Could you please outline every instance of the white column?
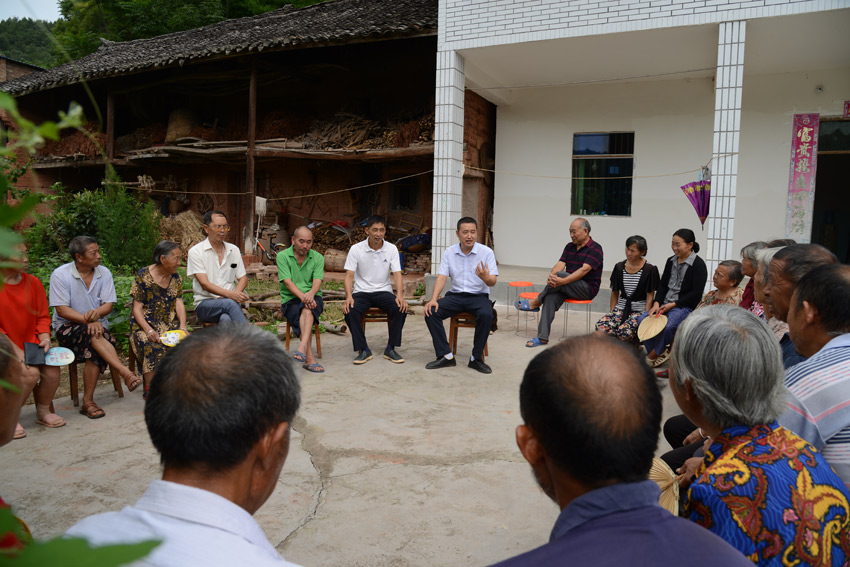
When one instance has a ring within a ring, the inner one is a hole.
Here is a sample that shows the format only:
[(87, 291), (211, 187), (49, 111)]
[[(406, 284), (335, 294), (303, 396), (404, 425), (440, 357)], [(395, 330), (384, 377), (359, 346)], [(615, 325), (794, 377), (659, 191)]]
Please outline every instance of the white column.
[(464, 95), (465, 81), (463, 57), (453, 51), (438, 51), (437, 56), (435, 117), (434, 152), (434, 170), (432, 236), (432, 260), (431, 273), (436, 275), (444, 250), (458, 241), (455, 234), (457, 220), (461, 218), (462, 198)]
[(712, 275), (719, 262), (726, 259), (738, 259), (738, 251), (733, 249), (735, 209), (741, 115), (742, 87), (746, 21), (720, 23), (719, 32), (716, 82), (715, 112), (710, 207), (710, 215), (706, 222), (707, 226), (708, 240), (704, 257), (707, 261), (709, 277), (706, 288), (710, 289)]

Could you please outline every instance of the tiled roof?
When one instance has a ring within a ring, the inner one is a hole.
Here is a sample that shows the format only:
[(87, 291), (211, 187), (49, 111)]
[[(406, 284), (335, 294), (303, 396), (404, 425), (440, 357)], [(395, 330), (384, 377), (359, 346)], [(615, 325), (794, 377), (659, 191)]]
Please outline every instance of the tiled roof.
[(122, 42), (106, 42), (94, 53), (57, 67), (0, 84), (0, 89), (14, 95), (22, 95), (84, 81), (178, 65), (197, 60), (208, 60), (243, 52), (288, 49), (320, 45), (343, 44), (354, 40), (375, 39), (436, 34), (438, 11), (437, 0), (332, 0), (300, 9), (289, 6), (257, 16), (229, 20), (196, 29), (168, 34), (152, 38)]

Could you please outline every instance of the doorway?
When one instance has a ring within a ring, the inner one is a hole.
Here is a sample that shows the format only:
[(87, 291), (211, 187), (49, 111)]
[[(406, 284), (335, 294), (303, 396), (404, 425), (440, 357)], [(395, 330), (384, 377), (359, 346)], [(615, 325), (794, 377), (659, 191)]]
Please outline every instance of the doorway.
[(850, 263), (850, 178), (847, 174), (850, 169), (850, 119), (829, 119), (821, 118), (818, 143), (817, 166), (812, 224), (811, 242), (823, 245), (835, 253), (841, 263)]

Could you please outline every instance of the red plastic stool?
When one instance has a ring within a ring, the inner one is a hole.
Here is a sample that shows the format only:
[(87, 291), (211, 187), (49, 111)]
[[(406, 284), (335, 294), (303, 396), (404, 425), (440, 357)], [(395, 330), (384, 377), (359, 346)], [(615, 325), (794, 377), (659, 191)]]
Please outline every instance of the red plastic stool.
[[(528, 281), (512, 281), (507, 284), (510, 286), (507, 290), (507, 313), (506, 318), (511, 318), (511, 313), (510, 308), (519, 297), (519, 288), (529, 288), (533, 287), (533, 283)], [(514, 301), (511, 301), (511, 287), (514, 291)]]
[[(539, 296), (539, 292), (523, 292), (519, 294), (519, 298), (524, 299), (534, 299)], [(528, 321), (529, 311), (525, 311), (525, 336), (528, 337)], [(518, 322), (517, 325), (517, 331), (515, 331), (515, 336), (521, 336), (518, 332)]]
[(590, 308), (593, 300), (581, 300), (568, 298), (564, 300), (565, 306), (564, 329), (562, 339), (567, 338), (567, 333), (569, 309), (570, 305), (586, 305), (586, 333), (589, 334), (590, 330), (591, 315)]

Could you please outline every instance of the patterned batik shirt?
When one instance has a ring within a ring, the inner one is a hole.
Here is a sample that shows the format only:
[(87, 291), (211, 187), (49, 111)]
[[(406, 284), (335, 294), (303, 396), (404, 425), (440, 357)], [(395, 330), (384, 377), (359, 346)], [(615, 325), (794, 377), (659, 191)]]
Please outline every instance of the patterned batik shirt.
[(709, 449), (686, 498), (684, 516), (716, 533), (759, 566), (845, 566), (850, 559), (850, 497), (843, 483), (813, 446), (774, 422), (765, 425), (729, 427), (719, 434)]

